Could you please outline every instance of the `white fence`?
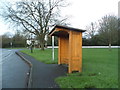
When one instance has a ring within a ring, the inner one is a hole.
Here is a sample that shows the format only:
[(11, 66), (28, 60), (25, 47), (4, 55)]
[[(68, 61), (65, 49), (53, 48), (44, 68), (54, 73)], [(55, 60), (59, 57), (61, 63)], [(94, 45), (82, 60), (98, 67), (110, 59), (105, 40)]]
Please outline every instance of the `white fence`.
[[(109, 46), (82, 46), (82, 48), (109, 48)], [(120, 48), (120, 46), (111, 46), (111, 48)]]
[[(82, 46), (82, 48), (109, 48), (109, 46)], [(120, 46), (111, 46), (111, 48), (120, 48)], [(52, 48), (52, 46), (48, 46), (47, 48)], [(58, 46), (54, 46), (54, 48), (58, 48)]]

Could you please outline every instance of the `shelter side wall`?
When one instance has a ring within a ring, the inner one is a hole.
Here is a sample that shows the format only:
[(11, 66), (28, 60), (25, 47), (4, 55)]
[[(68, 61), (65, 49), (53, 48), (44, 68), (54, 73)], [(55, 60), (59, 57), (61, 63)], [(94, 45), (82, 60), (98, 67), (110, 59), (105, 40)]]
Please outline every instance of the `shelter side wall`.
[(60, 50), (59, 48), (60, 51), (59, 52), (60, 64), (68, 64), (68, 60), (69, 58), (68, 57), (69, 53), (68, 55), (69, 49), (69, 38), (67, 37), (60, 37), (59, 40), (60, 46), (59, 44)]
[(69, 64), (70, 62), (69, 67), (70, 67), (69, 70), (70, 68), (69, 72), (71, 73), (73, 71), (77, 71), (81, 72), (82, 70), (82, 33), (80, 32), (71, 32), (71, 34), (70, 38), (71, 36), (70, 41), (71, 45), (70, 43), (71, 46), (68, 47), (72, 47), (69, 49), (71, 50), (69, 55), (71, 55), (69, 59)]

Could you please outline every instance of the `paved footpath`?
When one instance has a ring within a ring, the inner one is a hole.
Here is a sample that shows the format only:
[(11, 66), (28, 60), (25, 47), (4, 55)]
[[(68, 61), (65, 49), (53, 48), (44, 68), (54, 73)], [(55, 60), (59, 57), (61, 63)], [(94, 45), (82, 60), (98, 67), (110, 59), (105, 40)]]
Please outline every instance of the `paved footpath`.
[(59, 88), (59, 87), (55, 82), (54, 80), (56, 80), (54, 79), (60, 76), (65, 76), (67, 72), (67, 67), (60, 65), (60, 66), (57, 64), (45, 64), (37, 60), (36, 60), (30, 56), (29, 56), (26, 54), (19, 52), (18, 53), (31, 62), (33, 66), (32, 71), (32, 88)]

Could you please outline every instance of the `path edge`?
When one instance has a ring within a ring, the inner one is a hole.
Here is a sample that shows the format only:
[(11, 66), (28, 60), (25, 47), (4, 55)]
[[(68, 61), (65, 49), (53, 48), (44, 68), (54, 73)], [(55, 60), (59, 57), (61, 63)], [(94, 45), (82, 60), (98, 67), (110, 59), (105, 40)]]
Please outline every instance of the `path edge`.
[(19, 52), (15, 52), (24, 62), (25, 60), (25, 64), (26, 62), (30, 67), (30, 68), (28, 76), (27, 88), (31, 88), (32, 86), (32, 70), (33, 66), (32, 63), (19, 53), (22, 53), (18, 51)]

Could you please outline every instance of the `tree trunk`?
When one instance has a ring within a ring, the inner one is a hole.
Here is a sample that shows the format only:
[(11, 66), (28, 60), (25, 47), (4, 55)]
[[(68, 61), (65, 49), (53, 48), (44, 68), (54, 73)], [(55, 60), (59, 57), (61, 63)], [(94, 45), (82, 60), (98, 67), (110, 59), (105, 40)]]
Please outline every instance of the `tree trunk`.
[(45, 40), (45, 35), (43, 33), (42, 35), (38, 35), (40, 43), (40, 46), (41, 50), (44, 50), (45, 46), (44, 48), (45, 42), (44, 38)]
[(44, 43), (42, 41), (40, 44), (41, 46), (41, 50), (45, 51), (44, 50)]

